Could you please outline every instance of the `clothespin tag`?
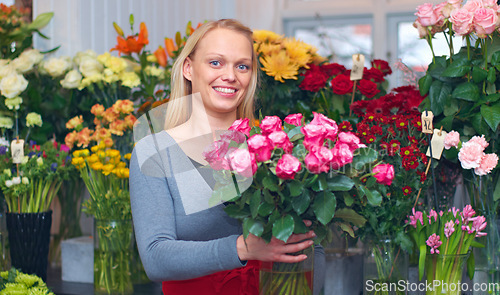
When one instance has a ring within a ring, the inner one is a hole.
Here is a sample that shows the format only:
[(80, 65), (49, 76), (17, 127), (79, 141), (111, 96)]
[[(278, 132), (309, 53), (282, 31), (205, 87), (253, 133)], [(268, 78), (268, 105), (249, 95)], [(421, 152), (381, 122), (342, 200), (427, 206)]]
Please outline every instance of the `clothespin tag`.
[(364, 55), (360, 54), (355, 54), (353, 55), (352, 56), (353, 64), (350, 75), (350, 80), (353, 81), (357, 80), (361, 80), (363, 76), (364, 67), (365, 59)]
[(433, 119), (434, 115), (433, 115), (432, 111), (426, 111), (423, 111), (421, 117), (422, 129), (422, 133), (431, 134), (433, 134)]
[(431, 148), (432, 150), (432, 157), (435, 159), (439, 160), (441, 157), (442, 153), (444, 149), (444, 140), (447, 134), (447, 132), (446, 131), (442, 131), (442, 127), (441, 129), (434, 129), (433, 134), (430, 145), (431, 145), (427, 150), (426, 154), (429, 158), (431, 156), (430, 151)]
[(16, 139), (11, 142), (11, 150), (12, 160), (14, 164), (21, 164), (24, 157), (24, 140), (20, 139)]

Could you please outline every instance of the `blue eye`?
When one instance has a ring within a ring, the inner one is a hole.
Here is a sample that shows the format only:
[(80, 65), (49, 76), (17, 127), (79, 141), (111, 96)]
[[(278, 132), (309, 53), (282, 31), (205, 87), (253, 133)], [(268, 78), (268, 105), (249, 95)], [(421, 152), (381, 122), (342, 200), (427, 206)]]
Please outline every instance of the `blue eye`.
[(237, 68), (240, 70), (248, 70), (251, 68), (249, 66), (242, 64), (243, 65), (239, 65)]
[(209, 62), (209, 63), (214, 66), (220, 66), (220, 62), (216, 60), (212, 61)]

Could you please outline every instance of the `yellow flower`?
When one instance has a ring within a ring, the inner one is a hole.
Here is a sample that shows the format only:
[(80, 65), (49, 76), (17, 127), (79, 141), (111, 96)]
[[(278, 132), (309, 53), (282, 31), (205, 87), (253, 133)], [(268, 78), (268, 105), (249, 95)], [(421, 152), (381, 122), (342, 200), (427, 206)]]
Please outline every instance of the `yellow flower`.
[(84, 159), (90, 164), (97, 162), (100, 160), (98, 156), (96, 154), (92, 154)]
[(130, 160), (131, 158), (131, 153), (128, 153), (124, 155), (124, 157), (126, 160)]
[(147, 61), (150, 62), (156, 63), (157, 61), (157, 59), (155, 55), (153, 54), (151, 54), (147, 56)]
[(69, 120), (66, 124), (66, 128), (69, 129), (76, 129), (83, 124), (83, 118), (81, 114), (80, 116), (76, 116)]
[(140, 77), (134, 72), (123, 72), (120, 74), (120, 78), (122, 82), (122, 85), (127, 87), (132, 88), (139, 86), (141, 82), (140, 79)]
[(88, 149), (84, 149), (80, 150), (77, 150), (73, 152), (73, 157), (85, 157), (89, 155), (90, 153)]
[(274, 32), (265, 30), (257, 30), (253, 32), (253, 38), (255, 42), (275, 42), (282, 38), (282, 36)]
[(83, 158), (81, 157), (76, 157), (72, 158), (72, 159), (71, 163), (78, 168), (81, 168), (84, 164), (85, 162)]
[(121, 157), (119, 156), (117, 157), (113, 157), (109, 159), (109, 163), (116, 165), (118, 165), (121, 161)]
[(265, 56), (269, 56), (270, 55), (279, 53), (282, 47), (280, 44), (274, 44), (264, 43), (262, 44), (261, 44), (258, 50), (258, 52)]
[(100, 162), (96, 162), (92, 164), (91, 167), (94, 170), (98, 171), (102, 170), (102, 169), (104, 165)]
[(105, 52), (105, 53), (98, 56), (97, 55), (97, 60), (103, 64), (105, 64), (109, 58), (113, 57), (112, 56), (109, 52)]
[(285, 51), (281, 51), (277, 54), (274, 54), (270, 56), (265, 58), (261, 57), (260, 60), (263, 66), (262, 68), (266, 73), (268, 75), (274, 77), (274, 79), (283, 83), (284, 83), (284, 79), (292, 79), (297, 80), (299, 66), (291, 61), (289, 56), (287, 55)]
[(106, 60), (104, 64), (107, 68), (111, 69), (114, 73), (119, 73), (126, 69), (127, 65), (127, 62), (122, 58), (112, 56)]
[(102, 159), (106, 158), (106, 152), (102, 150), (100, 150), (96, 153), (99, 158)]
[(310, 68), (306, 65), (312, 61), (312, 57), (309, 52), (311, 47), (310, 45), (298, 40), (292, 39), (288, 39), (284, 44), (287, 53), (290, 57), (293, 62), (299, 65), (299, 67)]
[(107, 165), (103, 165), (102, 169), (102, 173), (107, 176), (108, 175), (112, 172), (115, 167), (113, 164), (105, 164)]
[(127, 168), (117, 168), (113, 170), (113, 174), (120, 178), (128, 178), (129, 176), (129, 169)]
[(120, 156), (120, 152), (118, 150), (114, 149), (109, 149), (107, 150), (106, 151), (106, 156), (113, 158), (118, 157)]
[(97, 145), (93, 146), (92, 145), (91, 150), (94, 154), (95, 153), (99, 150), (99, 146)]
[(126, 168), (126, 163), (125, 162), (121, 162), (121, 161), (117, 163), (117, 167), (120, 168)]

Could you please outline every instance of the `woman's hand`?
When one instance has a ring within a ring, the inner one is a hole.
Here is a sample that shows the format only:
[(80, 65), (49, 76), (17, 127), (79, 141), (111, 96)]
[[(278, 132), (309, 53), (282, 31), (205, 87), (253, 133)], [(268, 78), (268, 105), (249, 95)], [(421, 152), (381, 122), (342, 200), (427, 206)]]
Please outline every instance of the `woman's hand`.
[[(308, 257), (302, 254), (296, 256), (287, 254), (300, 251), (310, 246), (314, 243), (311, 239), (315, 237), (314, 230), (304, 234), (292, 234), (286, 243), (273, 237), (269, 243), (262, 239), (250, 233), (245, 241), (242, 235), (237, 238), (237, 250), (239, 259), (243, 261), (250, 260), (271, 261), (275, 262), (296, 263), (304, 260)], [(304, 221), (307, 227), (311, 225), (311, 221)]]

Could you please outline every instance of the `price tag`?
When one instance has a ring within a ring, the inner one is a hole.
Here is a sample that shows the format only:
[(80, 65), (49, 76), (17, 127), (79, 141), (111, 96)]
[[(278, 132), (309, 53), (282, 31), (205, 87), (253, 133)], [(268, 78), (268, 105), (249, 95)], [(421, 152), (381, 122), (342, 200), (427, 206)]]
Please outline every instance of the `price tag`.
[(361, 80), (363, 76), (364, 67), (365, 59), (364, 55), (360, 54), (354, 54), (352, 57), (353, 60), (353, 64), (350, 75), (350, 80), (352, 81), (357, 80)]
[(24, 157), (24, 140), (16, 140), (18, 139), (11, 141), (11, 150), (12, 160), (14, 164), (18, 164), (21, 163)]
[(433, 115), (432, 111), (423, 111), (421, 117), (422, 129), (422, 133), (431, 134), (433, 134), (433, 119), (434, 115)]
[(430, 157), (431, 156), (430, 152), (430, 148), (432, 148), (432, 157), (435, 159), (439, 160), (441, 157), (444, 147), (444, 140), (448, 132), (437, 129), (434, 129), (433, 134), (431, 141), (431, 146), (427, 150), (426, 156)]

